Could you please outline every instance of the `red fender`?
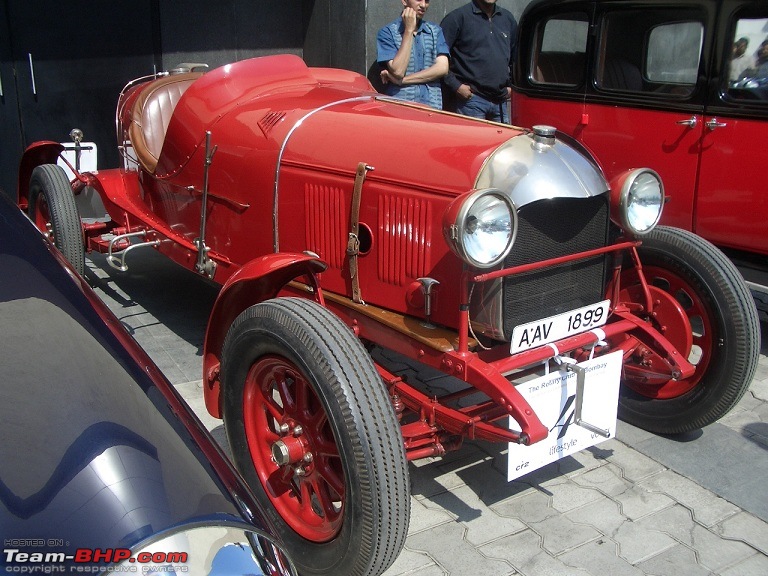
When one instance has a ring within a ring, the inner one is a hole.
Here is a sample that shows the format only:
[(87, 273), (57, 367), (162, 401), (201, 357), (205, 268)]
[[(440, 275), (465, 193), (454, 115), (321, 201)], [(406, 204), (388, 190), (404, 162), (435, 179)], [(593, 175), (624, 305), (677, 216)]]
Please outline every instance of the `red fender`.
[(229, 278), (222, 288), (214, 304), (207, 327), (204, 345), (203, 364), (203, 384), (206, 407), (210, 415), (221, 419), (219, 369), (221, 360), (220, 356), (228, 330), (239, 314), (252, 305), (275, 297), (288, 282), (304, 275), (312, 276), (327, 269), (327, 265), (316, 257), (301, 253), (275, 253), (254, 259), (243, 266)]
[(19, 178), (17, 186), (17, 203), (21, 208), (26, 210), (28, 203), (28, 197), (29, 185), (31, 174), (35, 167), (42, 164), (53, 164), (57, 163), (59, 156), (64, 149), (63, 145), (57, 142), (49, 141), (40, 141), (32, 144), (25, 150), (20, 163), (19, 174)]

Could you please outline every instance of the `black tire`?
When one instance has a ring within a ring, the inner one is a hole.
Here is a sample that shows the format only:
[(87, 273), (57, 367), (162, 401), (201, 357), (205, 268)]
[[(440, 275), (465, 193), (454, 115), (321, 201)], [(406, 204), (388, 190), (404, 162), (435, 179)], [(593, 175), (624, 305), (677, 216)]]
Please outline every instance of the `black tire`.
[(84, 275), (85, 266), (84, 245), (81, 221), (71, 186), (64, 170), (55, 164), (46, 164), (35, 167), (30, 178), (28, 215), (36, 225), (54, 244), (80, 275)]
[[(410, 516), (410, 492), (407, 463), (399, 426), (387, 391), (367, 352), (348, 327), (329, 311), (314, 302), (298, 298), (278, 298), (249, 307), (231, 325), (223, 346), (221, 374), (224, 422), (234, 461), (272, 520), (301, 575), (379, 575), (398, 557), (406, 538)], [(297, 450), (281, 466), (269, 457), (278, 440)]]
[[(714, 422), (726, 414), (741, 398), (750, 386), (757, 366), (761, 344), (758, 318), (754, 302), (739, 272), (720, 250), (707, 241), (685, 230), (660, 226), (642, 240), (639, 256), (648, 282), (654, 290), (658, 289), (674, 297), (688, 321), (683, 323), (679, 312), (651, 319), (669, 337), (684, 330), (693, 343), (692, 350), (678, 350), (697, 366), (692, 379), (669, 382), (667, 396), (661, 399), (644, 392), (642, 385), (623, 381), (619, 401), (619, 417), (632, 424), (655, 433), (674, 434), (695, 430)], [(631, 284), (633, 270), (623, 273), (622, 285)]]

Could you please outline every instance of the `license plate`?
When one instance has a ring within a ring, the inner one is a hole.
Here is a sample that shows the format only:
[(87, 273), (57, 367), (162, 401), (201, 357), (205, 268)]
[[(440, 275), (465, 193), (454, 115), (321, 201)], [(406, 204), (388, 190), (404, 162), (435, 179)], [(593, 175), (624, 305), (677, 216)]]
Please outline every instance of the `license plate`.
[(604, 325), (607, 321), (610, 299), (598, 303), (576, 309), (540, 320), (517, 326), (513, 331), (511, 342), (510, 352), (513, 354), (530, 349), (576, 334)]

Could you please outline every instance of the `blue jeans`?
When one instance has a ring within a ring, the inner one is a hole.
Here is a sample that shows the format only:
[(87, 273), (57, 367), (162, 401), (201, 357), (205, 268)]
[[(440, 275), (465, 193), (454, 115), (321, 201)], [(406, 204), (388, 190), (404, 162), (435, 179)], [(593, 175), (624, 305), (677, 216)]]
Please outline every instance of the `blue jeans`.
[(488, 100), (477, 94), (473, 94), (469, 100), (462, 101), (460, 97), (456, 107), (457, 112), (464, 115), (476, 118), (490, 120), (502, 123), (510, 123), (509, 110), (510, 101), (505, 101), (501, 103), (495, 103)]

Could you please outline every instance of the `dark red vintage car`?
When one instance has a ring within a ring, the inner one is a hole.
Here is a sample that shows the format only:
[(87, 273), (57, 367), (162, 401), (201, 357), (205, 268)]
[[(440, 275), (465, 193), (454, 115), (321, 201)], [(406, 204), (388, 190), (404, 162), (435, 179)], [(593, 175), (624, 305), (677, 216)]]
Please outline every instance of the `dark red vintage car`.
[(768, 131), (768, 2), (753, 0), (536, 0), (528, 4), (520, 20), (521, 35), (517, 57), (512, 119), (516, 124), (547, 123), (576, 138), (596, 156), (609, 181), (633, 166), (651, 166), (662, 176), (668, 200), (661, 223), (690, 230), (718, 245), (736, 262), (751, 287), (762, 319), (768, 321), (768, 194), (765, 183), (765, 150), (762, 144)]
[(556, 138), (551, 127), (520, 128), (475, 120), (383, 97), (360, 74), (310, 67), (294, 56), (273, 56), (239, 62), (206, 72), (183, 69), (131, 82), (119, 97), (116, 135), (125, 164), (122, 168), (84, 172), (71, 163), (72, 182), (58, 165), (64, 146), (40, 141), (27, 149), (20, 168), (19, 203), (76, 266), (83, 266), (83, 250), (103, 252), (113, 267), (127, 271), (134, 250), (155, 249), (222, 286), (206, 332), (202, 372), (208, 411), (224, 420), (235, 463), (268, 509), (301, 574), (380, 574), (398, 556), (406, 536), (411, 508), (407, 461), (457, 450), (465, 437), (508, 443), (510, 479), (615, 434), (616, 414), (653, 432), (674, 433), (700, 428), (722, 417), (743, 395), (753, 376), (760, 348), (757, 315), (742, 278), (718, 249), (690, 232), (657, 225), (664, 203), (663, 184), (654, 170), (635, 167), (607, 180), (592, 157)]

